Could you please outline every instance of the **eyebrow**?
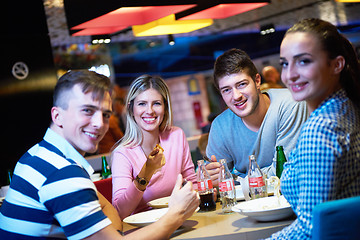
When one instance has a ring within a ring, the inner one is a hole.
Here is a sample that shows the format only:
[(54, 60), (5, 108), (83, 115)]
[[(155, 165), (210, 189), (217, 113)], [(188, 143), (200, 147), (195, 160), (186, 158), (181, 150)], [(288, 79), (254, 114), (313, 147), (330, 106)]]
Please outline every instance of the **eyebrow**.
[[(301, 53), (299, 54), (298, 54), (294, 56), (293, 55), (293, 59), (297, 59), (306, 55), (313, 56), (309, 53)], [(280, 60), (284, 60), (287, 58), (283, 57), (280, 57)]]
[[(87, 108), (91, 108), (96, 110), (100, 110), (97, 106), (89, 104), (85, 104), (80, 107), (85, 108), (83, 107)], [(103, 112), (112, 114), (114, 112), (108, 109), (107, 109), (104, 111)]]
[[(245, 78), (243, 79), (242, 79), (236, 82), (234, 85), (241, 83), (245, 81), (249, 81), (249, 79)], [(232, 88), (232, 86), (226, 85), (228, 86), (224, 86), (220, 88), (219, 89), (221, 90), (227, 88)]]

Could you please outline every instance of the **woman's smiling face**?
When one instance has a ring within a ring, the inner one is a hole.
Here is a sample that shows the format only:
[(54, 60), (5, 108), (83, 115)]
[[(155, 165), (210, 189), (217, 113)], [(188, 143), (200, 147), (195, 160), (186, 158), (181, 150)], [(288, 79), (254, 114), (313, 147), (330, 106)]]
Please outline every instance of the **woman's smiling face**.
[(312, 111), (318, 107), (320, 103), (339, 88), (340, 88), (339, 79), (339, 74), (335, 74), (336, 60), (337, 59), (331, 60), (323, 49), (318, 39), (313, 34), (301, 32), (293, 32), (287, 34), (283, 40), (280, 49), (280, 63), (282, 66), (282, 71), (281, 76), (282, 80), (291, 92), (294, 99), (298, 101), (305, 100), (308, 104), (309, 110)]
[(151, 88), (139, 94), (134, 100), (134, 105), (133, 109), (134, 115), (134, 119), (141, 129), (143, 131), (151, 132), (155, 131), (159, 131), (159, 127), (162, 122), (164, 118), (165, 107), (162, 95), (156, 90)]

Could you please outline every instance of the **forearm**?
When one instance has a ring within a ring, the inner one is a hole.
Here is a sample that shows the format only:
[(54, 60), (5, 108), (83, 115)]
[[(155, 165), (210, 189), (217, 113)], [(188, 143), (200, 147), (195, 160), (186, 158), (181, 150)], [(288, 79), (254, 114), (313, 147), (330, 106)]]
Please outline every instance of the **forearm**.
[(195, 170), (195, 168), (192, 162), (188, 162), (184, 165), (183, 169), (182, 173), (181, 173), (184, 179), (188, 180), (186, 181), (191, 181), (195, 186), (197, 182)]
[(99, 192), (97, 192), (97, 193), (101, 207), (103, 212), (111, 221), (113, 226), (118, 230), (122, 231), (122, 223), (117, 211), (116, 210), (108, 200)]
[[(132, 182), (125, 188), (127, 189), (118, 189), (114, 191), (113, 204), (117, 211), (120, 216), (121, 220), (132, 214), (139, 204), (143, 196), (144, 192), (137, 189), (133, 182)], [(116, 186), (115, 184), (114, 187)]]

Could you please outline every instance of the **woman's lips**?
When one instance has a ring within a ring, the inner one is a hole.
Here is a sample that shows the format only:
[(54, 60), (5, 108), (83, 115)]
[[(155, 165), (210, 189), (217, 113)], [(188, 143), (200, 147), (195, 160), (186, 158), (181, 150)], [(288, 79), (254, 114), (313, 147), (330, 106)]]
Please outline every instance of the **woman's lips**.
[(303, 83), (291, 84), (290, 87), (293, 92), (299, 92), (303, 90), (305, 87), (306, 89), (306, 87), (308, 83), (304, 82), (306, 83)]
[(147, 123), (152, 123), (156, 121), (156, 117), (144, 117), (143, 120)]

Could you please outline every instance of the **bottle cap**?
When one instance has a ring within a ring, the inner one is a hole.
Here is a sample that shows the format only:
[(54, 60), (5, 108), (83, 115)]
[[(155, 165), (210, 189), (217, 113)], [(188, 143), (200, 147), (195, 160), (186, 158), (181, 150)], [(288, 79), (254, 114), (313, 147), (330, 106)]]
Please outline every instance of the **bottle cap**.
[(220, 159), (220, 161), (219, 161), (221, 164), (225, 164), (226, 163), (226, 159)]

